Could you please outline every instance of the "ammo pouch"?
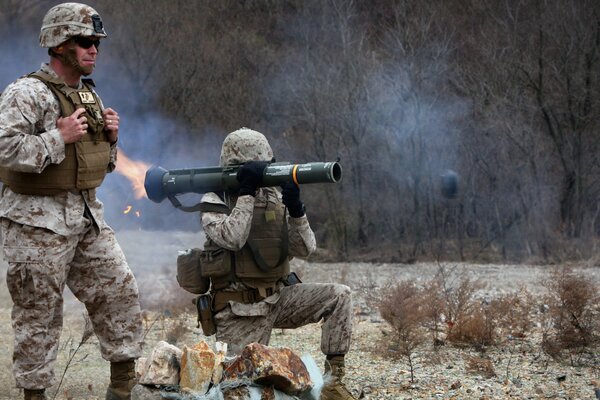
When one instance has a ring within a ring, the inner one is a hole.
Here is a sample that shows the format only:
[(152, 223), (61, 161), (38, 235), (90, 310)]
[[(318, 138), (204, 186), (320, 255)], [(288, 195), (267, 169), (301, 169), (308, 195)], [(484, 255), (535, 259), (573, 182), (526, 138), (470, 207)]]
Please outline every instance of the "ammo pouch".
[(210, 286), (210, 280), (202, 274), (201, 268), (201, 259), (202, 249), (194, 248), (179, 252), (177, 259), (177, 280), (180, 287), (189, 292), (195, 294), (201, 294), (207, 292)]
[(209, 294), (203, 294), (195, 299), (194, 302), (196, 304), (197, 312), (198, 324), (201, 325), (203, 332), (205, 336), (210, 336), (216, 333), (216, 326), (214, 322), (214, 313), (212, 307), (212, 296)]
[(224, 249), (221, 248), (213, 250), (205, 250), (200, 253), (201, 274), (205, 278), (222, 278), (230, 275), (232, 271), (231, 253)]

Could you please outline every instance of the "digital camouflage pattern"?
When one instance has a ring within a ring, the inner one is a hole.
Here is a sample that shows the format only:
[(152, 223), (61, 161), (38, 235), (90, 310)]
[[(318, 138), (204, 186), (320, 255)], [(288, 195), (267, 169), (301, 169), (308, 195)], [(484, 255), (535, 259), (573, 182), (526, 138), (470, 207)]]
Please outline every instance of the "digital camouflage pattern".
[(228, 351), (237, 355), (248, 343), (257, 342), (268, 346), (272, 328), (292, 329), (323, 320), (321, 339), (321, 351), (325, 354), (346, 354), (350, 347), (352, 328), (352, 305), (350, 288), (344, 285), (338, 284), (305, 283), (281, 288), (279, 292), (257, 303), (251, 304), (243, 304), (235, 302), (230, 302), (230, 306), (215, 315), (215, 322), (217, 327), (216, 340), (228, 343)]
[(225, 166), (245, 163), (248, 161), (271, 161), (273, 158), (273, 152), (269, 143), (264, 135), (256, 131), (246, 128), (242, 128), (227, 135), (223, 143), (220, 158), (220, 166)]
[(46, 14), (43, 19), (39, 40), (41, 47), (50, 48), (55, 47), (63, 43), (71, 37), (76, 36), (87, 36), (106, 37), (107, 35), (103, 28), (101, 19), (95, 9), (85, 4), (69, 2), (57, 5), (51, 8)]
[(7, 273), (7, 285), (13, 301), (12, 322), (15, 338), (13, 369), (17, 387), (37, 389), (50, 387), (54, 376), (54, 364), (57, 354), (63, 317), (63, 290), (66, 285), (80, 301), (84, 303), (93, 325), (94, 332), (99, 340), (101, 353), (104, 359), (111, 361), (123, 361), (139, 357), (141, 353), (140, 342), (142, 327), (137, 285), (112, 230), (106, 224), (97, 236), (91, 226), (91, 222), (82, 217), (82, 229), (74, 230), (70, 235), (58, 235), (46, 229), (19, 224), (2, 218), (2, 233), (4, 256), (9, 265)]
[[(266, 192), (276, 193), (277, 198), (281, 202), (281, 193), (273, 188), (259, 188), (255, 197), (249, 195), (239, 197), (229, 216), (221, 213), (207, 212), (202, 213), (202, 224), (205, 234), (220, 247), (234, 251), (240, 250), (245, 244), (250, 232), (254, 207), (265, 207), (267, 199)], [(305, 215), (299, 218), (292, 218), (288, 216), (289, 250), (289, 256), (306, 257), (316, 249), (316, 242), (314, 234)], [(207, 193), (202, 198), (201, 203), (225, 204), (216, 193)]]
[[(0, 165), (17, 171), (38, 173), (51, 163), (60, 163), (65, 157), (64, 142), (56, 126), (56, 122), (60, 116), (59, 105), (49, 88), (36, 78), (23, 78), (8, 86), (0, 98)], [(104, 223), (102, 203), (94, 198), (87, 199), (81, 195), (68, 192), (55, 196), (30, 196), (15, 193), (5, 188), (0, 199), (0, 218), (7, 218), (22, 224), (45, 228), (62, 235), (67, 235), (74, 231), (81, 231), (83, 222), (82, 216), (86, 203), (97, 226), (102, 227)], [(116, 162), (117, 150), (116, 145), (111, 147), (109, 171), (113, 170)], [(45, 63), (40, 69), (56, 78), (55, 72)]]
[[(2, 226), (3, 254), (8, 263), (7, 283), (13, 302), (12, 323), (15, 334), (13, 369), (17, 387), (37, 389), (51, 387), (59, 335), (62, 325), (62, 295), (65, 284), (85, 304), (100, 342), (102, 356), (110, 361), (121, 361), (139, 357), (142, 327), (137, 285), (112, 230), (105, 224), (102, 203), (87, 192), (67, 192), (54, 196), (31, 196), (18, 194), (5, 187), (0, 195), (0, 219)], [(59, 104), (47, 86), (35, 78), (23, 78), (8, 86), (0, 98), (0, 166), (25, 172), (41, 172), (48, 164), (61, 162), (64, 158), (64, 142), (55, 124), (60, 114)], [(116, 146), (112, 146), (110, 170), (114, 169), (116, 158)], [(43, 65), (42, 70), (56, 77), (49, 65)]]
[[(214, 316), (217, 327), (217, 340), (228, 342), (230, 353), (239, 353), (247, 343), (256, 342), (267, 345), (273, 328), (282, 328), (291, 329), (324, 320), (322, 327), (321, 350), (326, 354), (344, 354), (349, 350), (352, 328), (352, 306), (350, 289), (346, 286), (337, 284), (300, 284), (286, 287), (281, 286), (279, 292), (257, 303), (246, 304), (230, 301), (228, 306)], [(259, 188), (255, 197), (248, 195), (239, 197), (229, 216), (221, 213), (207, 212), (202, 213), (202, 224), (206, 236), (220, 247), (234, 251), (240, 250), (245, 244), (250, 232), (254, 207), (265, 207), (267, 199), (267, 192), (277, 194), (277, 199), (281, 202), (281, 194), (274, 188)], [(227, 135), (222, 147), (221, 166), (246, 162), (251, 160), (270, 161), (274, 155), (266, 138), (258, 132), (244, 128)], [(316, 240), (307, 218), (305, 214), (299, 218), (288, 217), (289, 249), (289, 256), (306, 257), (316, 250)], [(216, 193), (206, 193), (202, 199), (202, 203), (225, 204)], [(240, 282), (235, 282), (226, 291), (244, 290), (249, 289)]]

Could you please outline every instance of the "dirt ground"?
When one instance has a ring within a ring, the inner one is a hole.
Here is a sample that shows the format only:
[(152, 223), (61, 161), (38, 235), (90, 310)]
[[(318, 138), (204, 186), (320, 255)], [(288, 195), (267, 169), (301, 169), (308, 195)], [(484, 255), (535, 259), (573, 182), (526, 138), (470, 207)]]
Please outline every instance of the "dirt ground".
[[(365, 399), (408, 399), (451, 398), (455, 399), (488, 398), (557, 398), (580, 399), (594, 398), (594, 390), (600, 380), (600, 369), (597, 361), (574, 367), (566, 363), (558, 363), (541, 354), (535, 343), (535, 333), (531, 338), (489, 351), (486, 357), (491, 360), (495, 369), (494, 376), (469, 372), (468, 363), (482, 355), (472, 350), (445, 347), (434, 352), (427, 348), (419, 352), (416, 382), (411, 382), (406, 363), (385, 356), (384, 345), (390, 329), (374, 310), (370, 309), (365, 298), (367, 294), (398, 280), (426, 281), (434, 275), (440, 266), (434, 263), (404, 264), (343, 263), (311, 263), (294, 259), (293, 266), (306, 282), (339, 282), (351, 286), (355, 295), (355, 323), (353, 348), (348, 357), (347, 383), (353, 392)], [(174, 262), (178, 250), (200, 246), (201, 238), (199, 233), (171, 232), (125, 231), (117, 235), (139, 283), (143, 303), (145, 331), (144, 353), (148, 353), (159, 340), (167, 340), (177, 345), (192, 344), (205, 338), (196, 327), (195, 316), (187, 313), (178, 314), (170, 305), (174, 298), (186, 298), (185, 292), (175, 289)], [(51, 400), (56, 392), (56, 399), (103, 399), (109, 372), (109, 363), (101, 359), (95, 337), (79, 347), (83, 326), (83, 308), (67, 290), (64, 325), (56, 368), (56, 384), (48, 390)], [(540, 283), (549, 267), (543, 266), (448, 264), (445, 267), (481, 280), (488, 285), (478, 294), (483, 298), (511, 292), (523, 284), (535, 295), (544, 291)], [(0, 399), (18, 399), (23, 395), (15, 388), (11, 372), (12, 330), (10, 323), (11, 302), (5, 283), (6, 263), (0, 262)], [(320, 366), (324, 358), (319, 352), (320, 330), (318, 324), (295, 330), (274, 332), (271, 345), (289, 347), (301, 354), (311, 354)], [(600, 268), (593, 267), (580, 270), (591, 280), (600, 284)], [(58, 384), (64, 372), (64, 378), (59, 390)]]

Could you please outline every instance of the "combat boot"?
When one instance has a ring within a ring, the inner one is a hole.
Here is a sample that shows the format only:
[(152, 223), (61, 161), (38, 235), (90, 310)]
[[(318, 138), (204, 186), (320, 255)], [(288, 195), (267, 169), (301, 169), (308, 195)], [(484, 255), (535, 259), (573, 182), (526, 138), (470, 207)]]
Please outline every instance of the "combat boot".
[(342, 380), (345, 374), (344, 355), (339, 356), (335, 356), (329, 357), (325, 362), (325, 373), (331, 373), (331, 380), (322, 390), (320, 400), (357, 400), (346, 387), (343, 383)]
[(135, 383), (135, 360), (128, 360), (130, 361), (116, 362), (111, 362), (111, 373), (110, 382), (106, 394), (106, 400), (130, 400), (131, 391)]
[(45, 389), (34, 389), (32, 390), (28, 389), (24, 389), (24, 400), (46, 400), (45, 391)]

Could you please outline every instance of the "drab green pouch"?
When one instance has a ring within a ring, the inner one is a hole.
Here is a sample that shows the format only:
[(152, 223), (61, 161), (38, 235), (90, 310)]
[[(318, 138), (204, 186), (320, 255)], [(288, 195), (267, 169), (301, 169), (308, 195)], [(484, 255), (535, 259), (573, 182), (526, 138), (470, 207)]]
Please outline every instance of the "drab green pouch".
[(201, 294), (207, 292), (210, 286), (210, 280), (202, 274), (201, 259), (202, 249), (194, 248), (183, 251), (180, 251), (177, 260), (177, 280), (180, 287), (189, 292), (195, 294)]
[(202, 276), (206, 278), (220, 278), (229, 275), (231, 272), (231, 256), (230, 252), (223, 249), (218, 249), (214, 250), (205, 250), (201, 252), (200, 259)]

